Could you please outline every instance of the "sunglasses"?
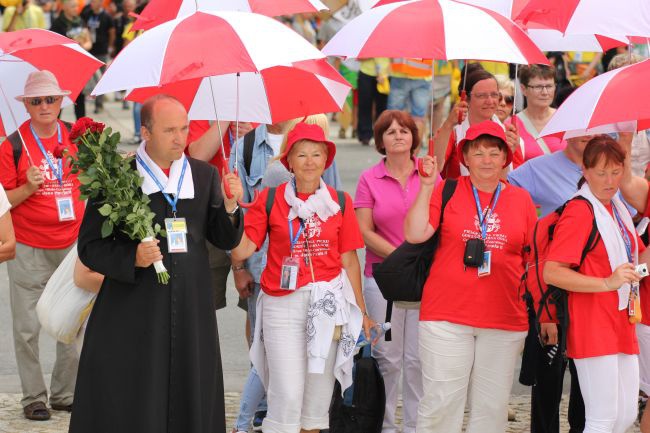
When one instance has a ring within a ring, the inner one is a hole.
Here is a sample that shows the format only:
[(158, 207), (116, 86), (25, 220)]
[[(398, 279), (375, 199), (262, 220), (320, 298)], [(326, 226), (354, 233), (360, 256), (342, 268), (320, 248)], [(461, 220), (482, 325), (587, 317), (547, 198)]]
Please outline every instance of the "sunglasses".
[(47, 96), (45, 97), (26, 98), (28, 102), (31, 106), (38, 106), (42, 104), (44, 102), (49, 105), (53, 104), (58, 101), (62, 99), (62, 97), (60, 96)]
[(503, 101), (507, 104), (513, 104), (514, 102), (514, 96), (502, 96)]

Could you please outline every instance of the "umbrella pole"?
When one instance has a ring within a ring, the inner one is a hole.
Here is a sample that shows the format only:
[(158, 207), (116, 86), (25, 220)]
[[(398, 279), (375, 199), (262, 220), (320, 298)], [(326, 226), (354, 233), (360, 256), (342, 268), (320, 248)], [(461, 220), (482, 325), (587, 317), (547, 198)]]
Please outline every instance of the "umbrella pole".
[(432, 155), (434, 154), (432, 148), (433, 141), (434, 131), (433, 132), (434, 127), (433, 123), (434, 119), (434, 91), (435, 69), (435, 60), (432, 60), (432, 67), (431, 90), (430, 119), (429, 150), (429, 154)]
[(517, 116), (517, 103), (518, 83), (519, 85), (518, 76), (518, 68), (519, 64), (515, 64), (515, 72), (514, 83), (515, 81), (513, 100), (513, 116)]
[(241, 73), (237, 72), (236, 77), (236, 117), (235, 121), (236, 129), (235, 138), (236, 136), (235, 142), (235, 167), (239, 166), (238, 165), (238, 147), (236, 144), (238, 142), (239, 138), (239, 101), (240, 93), (239, 89), (240, 79), (240, 74)]
[[(464, 70), (463, 87), (461, 92), (459, 96), (461, 101), (466, 101), (467, 97), (466, 88), (466, 84), (469, 62), (468, 60), (465, 61)], [(458, 124), (462, 124), (463, 118), (462, 113), (458, 112)]]
[(17, 121), (9, 103), (9, 101), (3, 88), (0, 83), (0, 90), (2, 94), (10, 114), (13, 121), (16, 126), (16, 130), (18, 133), (23, 148), (29, 160), (30, 166), (34, 166), (34, 163), (30, 153), (26, 145), (19, 128), (20, 126)]
[[(210, 87), (211, 93), (211, 97), (216, 121), (219, 135), (221, 142), (222, 140), (221, 146), (221, 150), (224, 161), (227, 162), (227, 155), (225, 154), (225, 150), (223, 144), (223, 133), (221, 129), (217, 107), (213, 88), (212, 77), (210, 76), (208, 80)], [(225, 165), (227, 171), (229, 171), (229, 167), (227, 163)]]

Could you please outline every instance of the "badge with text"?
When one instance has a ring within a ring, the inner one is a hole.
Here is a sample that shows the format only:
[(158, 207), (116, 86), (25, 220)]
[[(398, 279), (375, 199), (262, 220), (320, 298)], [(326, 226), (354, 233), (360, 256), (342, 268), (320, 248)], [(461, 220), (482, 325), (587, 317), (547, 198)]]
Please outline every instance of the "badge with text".
[(185, 218), (165, 218), (165, 227), (167, 235), (167, 239), (168, 251), (171, 253), (184, 253), (188, 252), (187, 237), (186, 238), (187, 228)]
[(69, 221), (73, 221), (76, 219), (74, 209), (72, 197), (68, 196), (64, 196), (62, 197), (56, 197), (56, 201), (58, 216), (60, 222)]
[(284, 257), (282, 263), (280, 281), (280, 289), (285, 290), (295, 291), (296, 289), (298, 273), (300, 264), (298, 259), (293, 257)]
[(491, 251), (484, 251), (484, 258), (483, 263), (478, 269), (478, 277), (482, 277), (490, 275), (491, 271)]

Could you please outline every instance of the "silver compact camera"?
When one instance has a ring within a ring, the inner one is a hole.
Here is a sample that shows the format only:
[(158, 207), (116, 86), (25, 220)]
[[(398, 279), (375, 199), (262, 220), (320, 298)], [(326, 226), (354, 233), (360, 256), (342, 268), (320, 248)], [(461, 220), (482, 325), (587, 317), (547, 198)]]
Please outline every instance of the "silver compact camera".
[(643, 263), (636, 266), (635, 271), (642, 277), (646, 277), (650, 275), (647, 264)]

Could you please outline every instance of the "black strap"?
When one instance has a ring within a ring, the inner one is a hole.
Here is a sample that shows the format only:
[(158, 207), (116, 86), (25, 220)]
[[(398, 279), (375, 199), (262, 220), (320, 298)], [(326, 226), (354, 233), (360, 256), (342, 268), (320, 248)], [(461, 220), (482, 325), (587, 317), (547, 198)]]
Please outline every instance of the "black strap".
[(250, 170), (252, 162), (253, 148), (255, 140), (255, 129), (254, 129), (245, 134), (244, 139), (243, 157), (244, 159), (244, 167), (246, 171), (246, 175), (250, 176)]
[[(452, 178), (448, 178), (445, 182), (442, 193), (442, 201), (440, 215), (440, 220), (436, 234), (439, 231), (443, 221), (444, 216), (444, 212), (447, 204), (453, 195), (457, 186), (457, 179)], [(385, 318), (385, 322), (390, 322), (392, 317), (393, 301), (387, 301), (386, 313)], [(391, 330), (389, 329), (385, 335), (385, 341), (391, 341), (392, 339)]]

